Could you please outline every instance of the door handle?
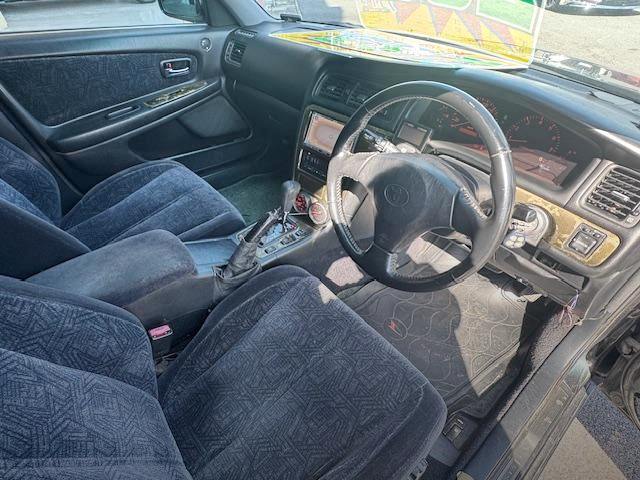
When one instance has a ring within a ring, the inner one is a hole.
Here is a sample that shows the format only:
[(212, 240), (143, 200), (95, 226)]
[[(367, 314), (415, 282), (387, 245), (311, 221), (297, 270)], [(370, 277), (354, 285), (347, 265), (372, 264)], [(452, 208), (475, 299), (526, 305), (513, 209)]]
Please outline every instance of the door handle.
[(166, 78), (178, 76), (187, 75), (191, 73), (192, 63), (191, 58), (178, 58), (176, 59), (164, 60), (160, 62), (160, 67), (162, 75)]

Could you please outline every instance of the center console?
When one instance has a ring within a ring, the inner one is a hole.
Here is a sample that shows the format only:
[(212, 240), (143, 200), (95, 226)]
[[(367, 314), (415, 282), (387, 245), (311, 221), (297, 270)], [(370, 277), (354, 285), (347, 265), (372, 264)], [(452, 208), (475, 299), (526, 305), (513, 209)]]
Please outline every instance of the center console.
[[(316, 229), (301, 219), (289, 216), (284, 225), (280, 223), (274, 224), (258, 242), (256, 255), (263, 268), (275, 262), (294, 248), (300, 246), (302, 242), (312, 236)], [(193, 259), (199, 275), (211, 274), (216, 268), (226, 265), (232, 255), (242, 240), (253, 227), (252, 225), (233, 235), (226, 237), (187, 242), (185, 244)]]
[(322, 182), (326, 181), (326, 174), (329, 161), (336, 142), (341, 132), (344, 127), (344, 123), (335, 119), (316, 110), (311, 109), (307, 112), (306, 119), (306, 126), (302, 140), (299, 145), (299, 150), (297, 167), (298, 171), (315, 179)]

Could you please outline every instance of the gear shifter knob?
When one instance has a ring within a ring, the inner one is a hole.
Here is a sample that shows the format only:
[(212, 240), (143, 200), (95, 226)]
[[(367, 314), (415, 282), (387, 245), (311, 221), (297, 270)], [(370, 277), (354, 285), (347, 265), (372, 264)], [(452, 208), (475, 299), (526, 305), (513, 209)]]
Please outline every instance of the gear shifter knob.
[(296, 198), (301, 189), (300, 183), (294, 180), (290, 180), (282, 183), (281, 190), (281, 205), (283, 220), (283, 224), (286, 220), (286, 218), (294, 204)]

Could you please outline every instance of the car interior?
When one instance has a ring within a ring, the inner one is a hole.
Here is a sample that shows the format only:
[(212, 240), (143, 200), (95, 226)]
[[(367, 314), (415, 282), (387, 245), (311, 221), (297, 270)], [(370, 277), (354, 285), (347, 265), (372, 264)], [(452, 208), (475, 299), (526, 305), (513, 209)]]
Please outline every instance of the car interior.
[(345, 56), (282, 40), (273, 34), (321, 30), (323, 26), (293, 18), (273, 19), (254, 2), (196, 1), (205, 13), (202, 21), (174, 25), (2, 34), (0, 60), (0, 401), (2, 405), (0, 470), (2, 478), (360, 478), (365, 479), (472, 478), (529, 478), (544, 466), (545, 445), (554, 446), (583, 399), (586, 381), (598, 377), (609, 394), (627, 394), (621, 408), (637, 420), (637, 398), (618, 386), (639, 377), (634, 348), (618, 356), (636, 318), (640, 208), (640, 105), (542, 70), (448, 69)]

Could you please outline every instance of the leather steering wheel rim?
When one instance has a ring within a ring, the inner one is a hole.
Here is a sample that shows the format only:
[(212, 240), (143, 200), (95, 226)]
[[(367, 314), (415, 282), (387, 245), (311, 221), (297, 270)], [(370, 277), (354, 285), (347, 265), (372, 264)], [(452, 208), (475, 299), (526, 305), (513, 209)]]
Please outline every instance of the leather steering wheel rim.
[[(399, 290), (418, 292), (440, 290), (459, 283), (482, 268), (496, 252), (509, 228), (515, 195), (515, 177), (509, 145), (499, 125), (483, 105), (470, 95), (453, 86), (437, 82), (417, 81), (399, 84), (385, 89), (367, 100), (352, 116), (337, 139), (327, 173), (327, 191), (329, 212), (337, 235), (346, 252), (364, 271), (383, 284)], [(373, 116), (395, 103), (419, 99), (437, 101), (454, 109), (465, 118), (480, 136), (488, 152), (491, 163), (490, 184), (493, 200), (493, 209), (489, 215), (485, 215), (473, 194), (459, 173), (434, 155), (394, 153), (353, 153), (355, 144)], [(459, 264), (445, 272), (426, 277), (399, 274), (397, 260), (399, 251), (407, 246), (410, 239), (420, 237), (429, 231), (441, 228), (448, 228), (466, 234), (472, 241), (472, 248), (468, 256)], [(373, 195), (377, 218), (372, 246), (363, 251), (353, 236), (342, 206), (343, 182), (346, 178), (359, 182)]]

